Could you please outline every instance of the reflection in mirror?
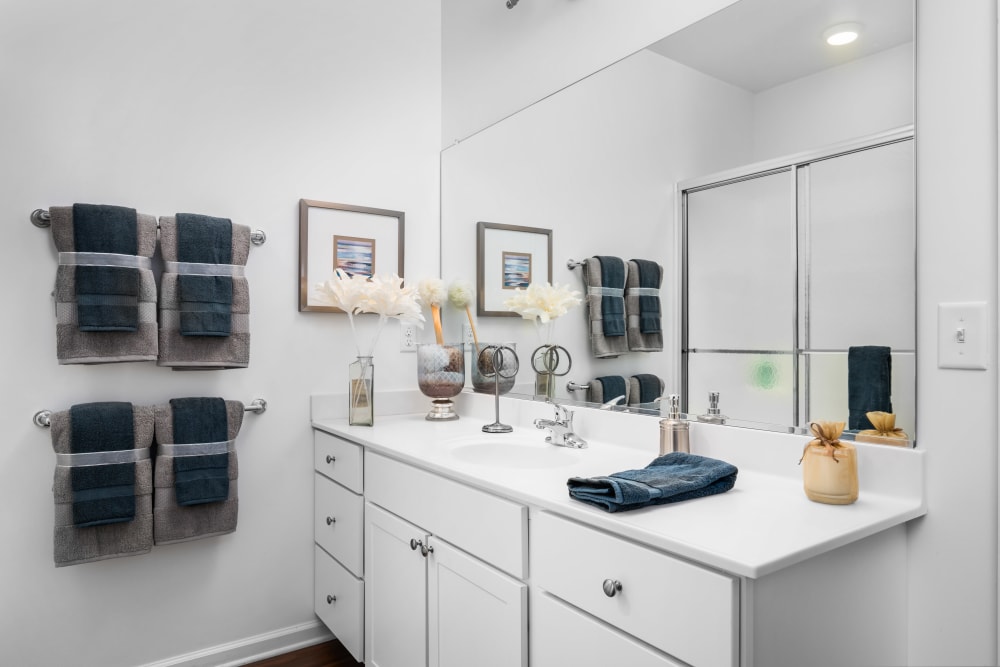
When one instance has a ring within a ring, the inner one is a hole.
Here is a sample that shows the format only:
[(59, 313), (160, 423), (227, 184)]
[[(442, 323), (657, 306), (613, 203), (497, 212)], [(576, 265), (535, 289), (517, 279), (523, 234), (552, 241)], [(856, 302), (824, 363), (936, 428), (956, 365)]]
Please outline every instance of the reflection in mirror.
[[(564, 380), (585, 387), (598, 377), (631, 377), (645, 373), (662, 379), (666, 393), (682, 393), (682, 273), (678, 183), (907, 126), (913, 123), (912, 0), (884, 0), (877, 3), (843, 3), (836, 0), (741, 0), (730, 7), (635, 54), (442, 151), (442, 276), (446, 281), (475, 276), (476, 221), (552, 229), (553, 281), (583, 291), (582, 272), (566, 267), (566, 260), (603, 255), (655, 261), (665, 268), (660, 295), (664, 329), (662, 352), (630, 352), (611, 359), (592, 358), (585, 308), (578, 308), (556, 321), (553, 339), (573, 353), (573, 370)], [(789, 298), (772, 316), (786, 332), (792, 324), (796, 259), (788, 239), (753, 236), (741, 240), (752, 250), (738, 277), (740, 284), (765, 283), (781, 263)], [(493, 340), (517, 342), (519, 349), (533, 350), (539, 343), (533, 325), (517, 318), (478, 317), (479, 336)], [(821, 35), (831, 23), (855, 20), (866, 26), (861, 39), (844, 55), (811, 57), (789, 48), (822, 50)], [(844, 371), (838, 366), (829, 377), (827, 359), (812, 358), (802, 386), (816, 398), (825, 392), (839, 394)], [(732, 414), (722, 390), (720, 409), (735, 423), (768, 421), (786, 429), (796, 426), (793, 407), (774, 414)], [(809, 308), (811, 323), (837, 321), (844, 303), (817, 298)], [(692, 388), (686, 410), (695, 415), (708, 411), (708, 393), (719, 387)], [(839, 225), (840, 238), (823, 240), (822, 251), (861, 245), (852, 230)], [(523, 368), (512, 393), (532, 394), (534, 380)], [(564, 384), (557, 388), (556, 399), (587, 401), (588, 390), (569, 391)], [(706, 283), (709, 298), (722, 302), (731, 297), (728, 287)], [(813, 277), (813, 289), (821, 292), (834, 273)], [(817, 61), (813, 69), (788, 71), (785, 65)], [(814, 273), (828, 260), (816, 251)], [(754, 206), (767, 206), (766, 193), (758, 193)], [(783, 207), (784, 224), (791, 225), (792, 210)], [(828, 270), (848, 269), (851, 264), (828, 264)], [(724, 62), (705, 53), (728, 52)], [(892, 342), (892, 348), (912, 350), (914, 346)]]

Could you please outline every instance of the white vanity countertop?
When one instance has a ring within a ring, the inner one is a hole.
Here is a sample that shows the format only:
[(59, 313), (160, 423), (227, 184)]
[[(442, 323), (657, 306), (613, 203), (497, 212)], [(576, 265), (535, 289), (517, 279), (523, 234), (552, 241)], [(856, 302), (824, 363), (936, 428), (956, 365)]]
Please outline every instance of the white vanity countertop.
[[(757, 578), (925, 514), (922, 488), (923, 452), (876, 445), (858, 445), (861, 494), (857, 502), (847, 506), (824, 505), (808, 500), (802, 489), (798, 456), (808, 437), (758, 433), (741, 429), (692, 424), (692, 452), (729, 461), (740, 469), (734, 488), (724, 494), (612, 514), (570, 498), (565, 483), (570, 476), (590, 477), (645, 467), (658, 453), (658, 419), (577, 409), (576, 431), (588, 439), (588, 449), (572, 450), (544, 443), (545, 431), (518, 425), (511, 434), (484, 434), (480, 426), (493, 421), (492, 409), (484, 421), (483, 403), (472, 406), (477, 397), (466, 403), (472, 413), (455, 422), (428, 422), (423, 415), (377, 416), (373, 427), (349, 426), (347, 420), (314, 415), (312, 426), (363, 445), (369, 449), (530, 506), (537, 507), (740, 576)], [(549, 417), (550, 406), (521, 401), (501, 413), (503, 422), (530, 425), (530, 412)], [(760, 448), (759, 439), (771, 440)]]

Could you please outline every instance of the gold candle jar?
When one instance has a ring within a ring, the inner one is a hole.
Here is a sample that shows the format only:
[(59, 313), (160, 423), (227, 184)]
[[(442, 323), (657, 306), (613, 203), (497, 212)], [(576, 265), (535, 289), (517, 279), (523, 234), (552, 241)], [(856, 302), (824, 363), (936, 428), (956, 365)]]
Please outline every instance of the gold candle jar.
[(810, 424), (810, 428), (816, 438), (806, 445), (800, 463), (803, 468), (803, 485), (805, 493), (810, 500), (821, 503), (843, 505), (850, 504), (856, 501), (859, 495), (859, 487), (857, 465), (857, 453), (853, 444), (840, 442), (839, 438), (845, 426), (844, 422), (815, 422)]

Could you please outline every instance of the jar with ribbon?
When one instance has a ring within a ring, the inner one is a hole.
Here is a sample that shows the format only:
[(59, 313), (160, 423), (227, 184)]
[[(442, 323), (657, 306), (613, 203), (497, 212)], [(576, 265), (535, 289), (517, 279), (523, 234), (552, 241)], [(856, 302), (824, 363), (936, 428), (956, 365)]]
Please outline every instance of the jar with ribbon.
[(850, 443), (839, 440), (845, 426), (845, 422), (833, 422), (819, 421), (810, 424), (810, 429), (815, 438), (806, 445), (799, 463), (803, 468), (803, 485), (806, 496), (812, 501), (827, 504), (844, 505), (854, 503), (859, 495), (859, 486), (856, 448)]
[(901, 429), (895, 427), (895, 414), (878, 411), (866, 412), (866, 416), (874, 428), (862, 430), (856, 435), (855, 440), (859, 442), (908, 447), (910, 443), (907, 434)]

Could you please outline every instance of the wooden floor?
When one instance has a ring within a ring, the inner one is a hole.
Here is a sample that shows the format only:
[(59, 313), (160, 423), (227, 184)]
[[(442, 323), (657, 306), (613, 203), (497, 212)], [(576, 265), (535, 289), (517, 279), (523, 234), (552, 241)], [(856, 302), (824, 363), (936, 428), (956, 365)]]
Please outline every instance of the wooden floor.
[(249, 664), (245, 667), (357, 667), (362, 664), (357, 662), (337, 640), (328, 642)]

